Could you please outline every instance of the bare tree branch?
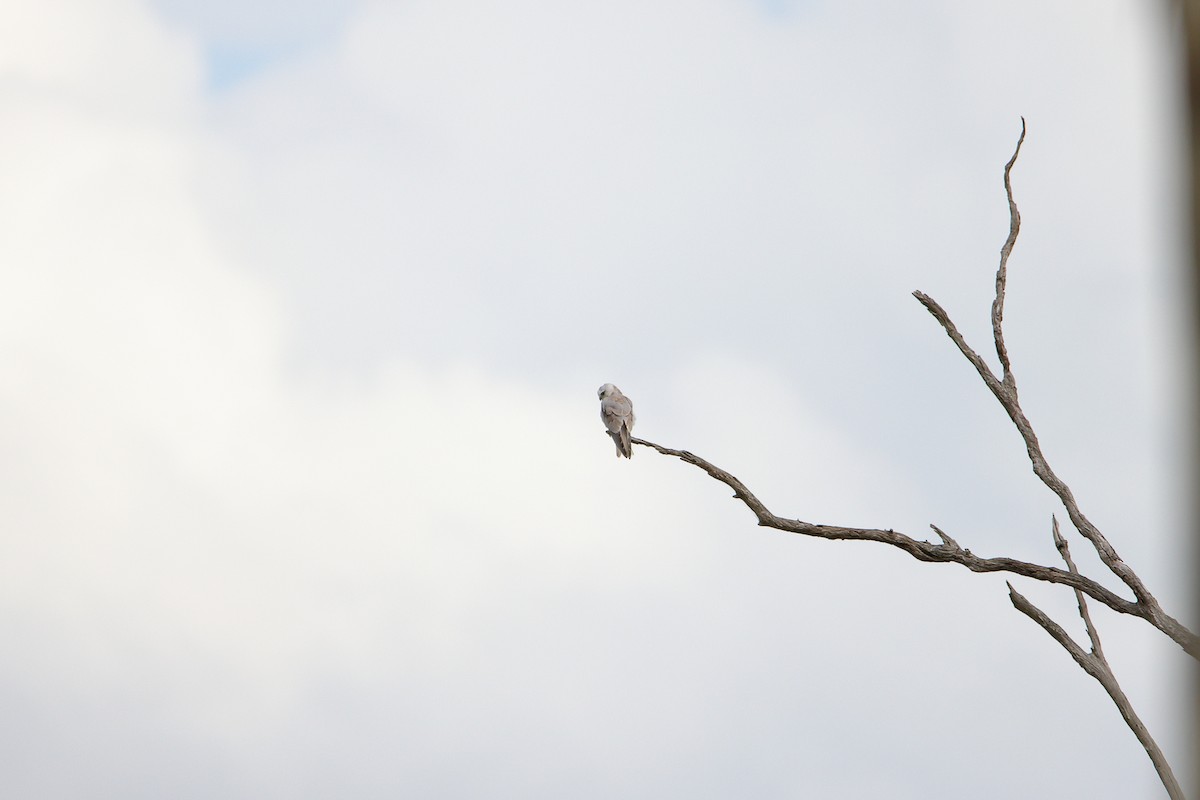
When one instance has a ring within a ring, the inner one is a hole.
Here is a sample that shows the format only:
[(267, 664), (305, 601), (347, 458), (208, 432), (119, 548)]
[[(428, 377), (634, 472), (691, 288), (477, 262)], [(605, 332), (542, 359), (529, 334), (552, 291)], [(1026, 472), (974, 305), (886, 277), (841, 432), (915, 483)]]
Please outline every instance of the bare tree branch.
[(1026, 135), (1023, 117), (1021, 135), (1004, 171), (1004, 185), (1010, 213), (1010, 229), (1000, 254), (991, 313), (994, 345), (1002, 368), (1000, 378), (967, 342), (941, 305), (920, 291), (913, 293), (940, 325), (1000, 403), (1022, 437), (1035, 475), (1060, 499), (1077, 531), (1094, 547), (1104, 565), (1130, 589), (1135, 600), (1127, 600), (1096, 581), (1080, 574), (1058, 527), (1057, 518), (1052, 516), (1053, 539), (1067, 570), (1003, 557), (985, 558), (974, 555), (934, 524), (930, 526), (941, 541), (937, 544), (888, 529), (855, 528), (818, 524), (776, 516), (735, 476), (688, 451), (677, 450), (635, 437), (631, 442), (690, 463), (732, 489), (736, 498), (755, 514), (759, 525), (798, 534), (833, 540), (873, 541), (891, 545), (924, 562), (955, 562), (975, 572), (1004, 572), (1073, 588), (1092, 649), (1086, 652), (1056, 623), (1008, 584), (1012, 605), (1035, 621), (1070, 654), (1080, 667), (1101, 683), (1150, 757), (1172, 799), (1184, 797), (1168, 763), (1120, 687), (1106, 659), (1086, 602), (1089, 597), (1117, 612), (1142, 618), (1177, 643), (1189, 655), (1200, 660), (1200, 637), (1165, 612), (1134, 571), (1126, 565), (1100, 530), (1083, 514), (1069, 487), (1056, 475), (1047, 462), (1031, 424), (1020, 406), (1016, 384), (1003, 334), (1003, 314), (1007, 283), (1007, 265), (1020, 230), (1020, 215), (1012, 194), (1011, 175)]
[(1143, 611), (1142, 616), (1182, 645), (1194, 656), (1199, 655), (1182, 642), (1187, 629), (1165, 612), (1134, 571), (1120, 558), (1115, 549), (1099, 529), (1083, 514), (1069, 487), (1056, 475), (1047, 462), (1032, 426), (1020, 406), (1016, 384), (1003, 336), (1002, 324), (1007, 277), (1007, 264), (1020, 229), (1020, 216), (1012, 194), (1011, 173), (1025, 137), (1025, 122), (1022, 118), (1022, 130), (1015, 150), (1004, 170), (1004, 183), (1010, 214), (1010, 230), (1002, 249), (996, 280), (996, 295), (992, 307), (992, 321), (994, 344), (1002, 366), (1003, 378), (997, 378), (982, 358), (967, 343), (944, 309), (929, 296), (919, 291), (912, 293), (939, 323), (962, 353), (975, 368), (986, 385), (1000, 403), (1023, 438), (1034, 473), (1060, 498), (1074, 526), (1095, 548), (1102, 562), (1129, 587)]
[(918, 539), (890, 529), (869, 529), (817, 524), (776, 516), (735, 476), (688, 451), (672, 449), (643, 439), (632, 438), (632, 444), (649, 447), (664, 455), (672, 456), (699, 468), (734, 491), (734, 497), (747, 506), (756, 517), (759, 525), (783, 531), (832, 540), (852, 540), (881, 542), (901, 549), (920, 561), (958, 563), (974, 572), (1007, 572), (1042, 581), (1069, 586), (1082, 592), (1116, 611), (1145, 619), (1169, 636), (1191, 655), (1200, 659), (1200, 638), (1176, 621), (1176, 628), (1164, 629), (1148, 616), (1144, 606), (1121, 597), (1101, 584), (1085, 576), (1060, 569), (1003, 557), (985, 558), (974, 555), (969, 549), (964, 549), (935, 526), (931, 526), (942, 539), (941, 545)]
[(993, 333), (997, 354), (1002, 366), (1002, 382), (1015, 398), (1016, 394), (1015, 380), (1012, 375), (1009, 358), (1003, 336), (1002, 326), (1007, 274), (1007, 263), (1019, 233), (1020, 225), (1020, 215), (1014, 200), (1011, 185), (1011, 171), (1019, 155), (1026, 133), (1025, 119), (1021, 117), (1021, 133), (1012, 156), (1005, 166), (1003, 179), (1010, 215), (1010, 231), (1002, 248), (1000, 262), (996, 277), (996, 295), (991, 309)]
[[(1076, 598), (1080, 616), (1084, 623), (1091, 645), (1092, 653), (1106, 663), (1098, 633), (1092, 622), (1085, 598), (1079, 591), (1075, 590)], [(1070, 572), (1078, 573), (1077, 568), (1071, 557), (1067, 541), (1060, 533), (1056, 517), (1052, 514), (1052, 535), (1055, 545), (1064, 561), (1067, 565)]]
[[(1109, 695), (1127, 724), (1147, 752), (1163, 784), (1172, 800), (1183, 800), (1184, 794), (1167, 760), (1121, 688), (1103, 652), (1098, 633), (1091, 619), (1084, 594), (1075, 589), (1080, 616), (1084, 622), (1091, 645), (1091, 652), (1086, 652), (1057, 623), (1018, 592), (1008, 583), (1010, 599), (1017, 609), (1032, 619), (1063, 647), (1082, 669), (1098, 681)], [(1052, 525), (1054, 542), (1072, 574), (1078, 574), (1066, 541), (1059, 532), (1057, 520), (1052, 517)]]

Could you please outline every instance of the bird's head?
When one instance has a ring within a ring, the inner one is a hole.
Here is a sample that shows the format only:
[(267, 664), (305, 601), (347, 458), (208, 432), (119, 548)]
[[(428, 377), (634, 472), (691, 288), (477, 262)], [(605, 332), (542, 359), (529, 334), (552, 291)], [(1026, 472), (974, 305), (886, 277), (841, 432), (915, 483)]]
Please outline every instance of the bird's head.
[(619, 389), (614, 385), (610, 383), (604, 383), (598, 390), (598, 398), (603, 399), (619, 392)]

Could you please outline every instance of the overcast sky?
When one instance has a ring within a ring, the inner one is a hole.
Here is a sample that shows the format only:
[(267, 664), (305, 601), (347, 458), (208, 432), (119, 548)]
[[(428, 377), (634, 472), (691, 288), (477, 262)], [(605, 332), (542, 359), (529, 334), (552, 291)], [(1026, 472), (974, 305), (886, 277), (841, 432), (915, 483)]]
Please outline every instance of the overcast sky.
[[(766, 0), (347, 2), (260, 0), (6, 0), (0, 7), (0, 707), (1, 793), (10, 798), (878, 798), (1157, 797), (1163, 793), (1148, 759), (1099, 686), (1007, 599), (1004, 577), (921, 563), (882, 546), (810, 540), (756, 527), (752, 515), (702, 472), (644, 449), (618, 463), (599, 420), (595, 388), (611, 380), (634, 400), (640, 437), (696, 452), (738, 475), (777, 513), (819, 523), (888, 527), (925, 538), (934, 522), (974, 552), (1056, 564), (1049, 519), (1062, 508), (1031, 473), (1021, 440), (972, 370), (910, 292), (928, 291), (990, 359), (988, 308), (1008, 219), (1000, 175), (1026, 117), (1029, 134), (1012, 178), (1024, 225), (1012, 260), (1005, 328), (1023, 403), (1057, 472), (1169, 612), (1192, 622), (1180, 541), (1182, 478), (1181, 99), (1172, 19), (1148, 1)], [(1145, 624), (1095, 610), (1110, 659), (1139, 710), (1184, 777), (1183, 654)], [(1082, 637), (1071, 594), (1016, 580), (1019, 589)], [(1095, 573), (1098, 561), (1070, 530), (1076, 558)]]

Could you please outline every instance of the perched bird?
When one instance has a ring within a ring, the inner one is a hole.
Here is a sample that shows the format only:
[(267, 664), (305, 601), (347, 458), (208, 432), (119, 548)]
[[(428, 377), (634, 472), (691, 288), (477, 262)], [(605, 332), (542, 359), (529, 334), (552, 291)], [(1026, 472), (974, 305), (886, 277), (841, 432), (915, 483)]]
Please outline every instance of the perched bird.
[(617, 457), (632, 458), (631, 434), (632, 428), (636, 421), (631, 402), (614, 384), (606, 383), (599, 388), (598, 395), (601, 402), (601, 416), (608, 433), (615, 443)]

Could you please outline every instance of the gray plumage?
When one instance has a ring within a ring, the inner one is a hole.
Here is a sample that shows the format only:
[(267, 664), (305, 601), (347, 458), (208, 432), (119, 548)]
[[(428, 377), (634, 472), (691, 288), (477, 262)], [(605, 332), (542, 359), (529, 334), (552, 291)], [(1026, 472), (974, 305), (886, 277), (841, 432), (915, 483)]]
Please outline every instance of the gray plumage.
[(631, 402), (614, 384), (606, 383), (599, 388), (598, 395), (601, 402), (601, 416), (608, 433), (615, 443), (617, 457), (632, 458), (631, 431), (636, 420)]

